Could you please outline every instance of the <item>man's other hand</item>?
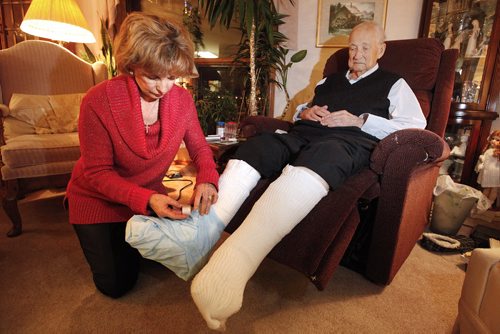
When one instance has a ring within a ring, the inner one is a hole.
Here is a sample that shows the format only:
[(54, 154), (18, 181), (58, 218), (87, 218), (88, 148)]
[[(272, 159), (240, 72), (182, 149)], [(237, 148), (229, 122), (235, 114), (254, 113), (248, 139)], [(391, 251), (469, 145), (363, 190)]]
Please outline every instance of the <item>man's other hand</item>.
[(361, 128), (364, 123), (364, 119), (354, 115), (350, 113), (346, 110), (339, 110), (341, 111), (336, 111), (324, 116), (320, 119), (320, 123), (325, 126), (330, 127), (342, 127), (355, 126)]

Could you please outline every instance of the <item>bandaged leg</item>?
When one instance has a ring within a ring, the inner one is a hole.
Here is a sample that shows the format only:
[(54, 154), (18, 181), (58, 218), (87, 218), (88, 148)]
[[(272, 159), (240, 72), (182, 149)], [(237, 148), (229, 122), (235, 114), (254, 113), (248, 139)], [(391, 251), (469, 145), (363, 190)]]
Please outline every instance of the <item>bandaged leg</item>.
[(240, 160), (230, 160), (219, 181), (218, 201), (212, 206), (208, 215), (201, 216), (197, 210), (184, 220), (176, 220), (138, 215), (132, 217), (127, 223), (125, 239), (132, 247), (137, 248), (143, 257), (157, 261), (173, 271), (176, 275), (185, 280), (189, 279), (197, 273), (206, 262), (208, 254), (219, 238), (226, 225), (229, 223), (260, 178), (260, 174), (253, 168), (245, 162)]
[(273, 182), (256, 203), (248, 216), (242, 224), (215, 252), (207, 264), (194, 279), (191, 288), (191, 294), (200, 312), (211, 329), (223, 330), (228, 317), (235, 313), (241, 308), (244, 289), (248, 281), (267, 254), (271, 251), (273, 247), (301, 221), (327, 193), (329, 186), (320, 176), (307, 168), (301, 167), (285, 166), (281, 176)]

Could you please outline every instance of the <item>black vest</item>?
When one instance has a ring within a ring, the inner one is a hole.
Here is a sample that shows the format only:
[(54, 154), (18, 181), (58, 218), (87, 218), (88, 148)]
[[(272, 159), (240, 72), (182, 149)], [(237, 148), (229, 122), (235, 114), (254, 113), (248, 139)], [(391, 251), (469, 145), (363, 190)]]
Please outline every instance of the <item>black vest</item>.
[(336, 73), (327, 77), (324, 83), (316, 87), (315, 94), (312, 105), (322, 106), (327, 105), (330, 112), (341, 110), (346, 110), (352, 114), (358, 116), (364, 113), (368, 113), (389, 119), (388, 109), (391, 102), (387, 97), (391, 88), (401, 77), (395, 74), (383, 70), (379, 68), (372, 74), (352, 84), (350, 84), (344, 73)]

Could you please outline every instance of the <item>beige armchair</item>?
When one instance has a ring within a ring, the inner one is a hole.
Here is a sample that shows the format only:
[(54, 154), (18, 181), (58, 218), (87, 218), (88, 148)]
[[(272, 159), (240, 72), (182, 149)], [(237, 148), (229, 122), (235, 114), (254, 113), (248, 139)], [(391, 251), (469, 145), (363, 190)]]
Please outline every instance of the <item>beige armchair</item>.
[(24, 41), (10, 48), (0, 51), (0, 107), (1, 111), (0, 134), (1, 156), (0, 165), (2, 186), (0, 193), (3, 208), (14, 225), (7, 235), (11, 238), (22, 233), (22, 222), (17, 203), (19, 199), (34, 197), (45, 189), (56, 189), (63, 191), (68, 181), (74, 164), (80, 155), (77, 128), (80, 101), (86, 91), (91, 87), (107, 78), (106, 66), (102, 63), (89, 64), (76, 56), (65, 48), (51, 42), (41, 41)]
[(458, 332), (462, 334), (481, 334), (500, 333), (500, 248), (495, 248), (485, 249), (477, 248), (473, 252), (468, 265), (458, 306), (458, 316), (455, 325), (454, 332)]

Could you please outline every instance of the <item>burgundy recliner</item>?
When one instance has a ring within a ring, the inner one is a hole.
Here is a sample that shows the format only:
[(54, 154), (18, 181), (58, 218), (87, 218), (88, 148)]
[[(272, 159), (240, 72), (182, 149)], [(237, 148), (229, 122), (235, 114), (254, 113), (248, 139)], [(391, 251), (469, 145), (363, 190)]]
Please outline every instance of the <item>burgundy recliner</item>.
[[(389, 284), (408, 256), (428, 223), (432, 200), (432, 191), (438, 175), (440, 164), (449, 156), (449, 148), (443, 139), (449, 113), (455, 74), (456, 50), (445, 50), (437, 39), (420, 38), (406, 40), (388, 41), (385, 54), (379, 61), (380, 67), (399, 74), (406, 80), (417, 96), (428, 122), (427, 129), (409, 129), (398, 131), (381, 140), (372, 154), (371, 165), (350, 178), (337, 190), (329, 192), (317, 205), (271, 252), (268, 257), (304, 273), (320, 291), (324, 289), (335, 270), (341, 263), (361, 273), (370, 280), (378, 284)], [(242, 135), (248, 137), (264, 132), (274, 132), (277, 128), (287, 130), (291, 124), (281, 120), (260, 116), (246, 118), (242, 123), (240, 129)], [(273, 180), (261, 179), (225, 230), (231, 233), (241, 224), (255, 202)], [(337, 50), (328, 60), (323, 71), (324, 76), (337, 72), (347, 72), (348, 48)]]

